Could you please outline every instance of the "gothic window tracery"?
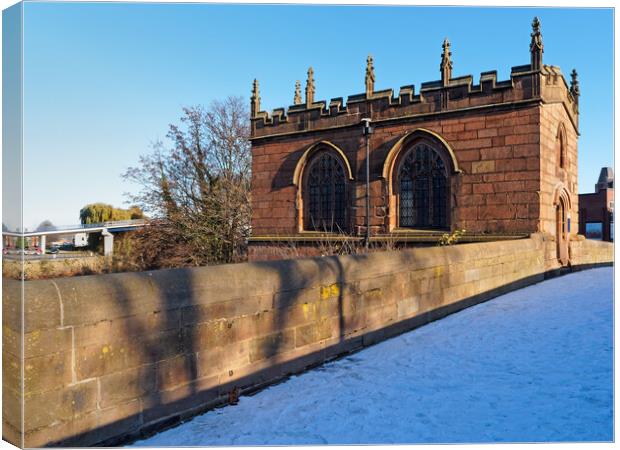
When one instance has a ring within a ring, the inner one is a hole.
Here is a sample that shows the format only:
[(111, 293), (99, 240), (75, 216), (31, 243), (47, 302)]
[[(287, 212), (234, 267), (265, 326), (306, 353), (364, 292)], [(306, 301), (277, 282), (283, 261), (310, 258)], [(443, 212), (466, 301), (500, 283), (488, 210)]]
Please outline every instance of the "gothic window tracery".
[(331, 232), (340, 232), (346, 230), (346, 183), (344, 167), (337, 157), (328, 151), (321, 151), (310, 162), (307, 169), (305, 188), (305, 212), (304, 229), (309, 230)]
[(449, 183), (448, 172), (444, 161), (438, 152), (426, 143), (422, 142), (412, 147), (404, 156), (401, 161), (398, 170), (397, 185), (399, 198), (398, 217), (398, 226), (406, 228), (433, 228), (440, 229), (448, 227), (448, 193)]

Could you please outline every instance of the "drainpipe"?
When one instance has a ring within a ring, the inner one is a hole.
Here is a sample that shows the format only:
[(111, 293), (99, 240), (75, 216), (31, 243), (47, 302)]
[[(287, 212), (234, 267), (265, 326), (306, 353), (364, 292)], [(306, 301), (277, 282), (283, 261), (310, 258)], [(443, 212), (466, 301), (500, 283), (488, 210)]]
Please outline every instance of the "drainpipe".
[(360, 120), (363, 124), (363, 133), (365, 137), (366, 149), (366, 176), (365, 183), (366, 181), (365, 203), (366, 225), (365, 246), (367, 250), (369, 248), (370, 232), (370, 209), (369, 186), (369, 140), (370, 136), (373, 132), (373, 128), (371, 126), (371, 118), (364, 118)]

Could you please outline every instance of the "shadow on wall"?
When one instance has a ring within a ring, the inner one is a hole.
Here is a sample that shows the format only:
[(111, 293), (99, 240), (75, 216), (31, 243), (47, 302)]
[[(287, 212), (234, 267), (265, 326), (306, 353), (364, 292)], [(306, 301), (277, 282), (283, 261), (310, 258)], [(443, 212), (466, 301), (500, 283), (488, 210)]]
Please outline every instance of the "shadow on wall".
[[(140, 398), (142, 410), (160, 407), (165, 403), (164, 395), (176, 397), (182, 394), (192, 398), (197, 394), (197, 386), (192, 381), (198, 379), (197, 361), (195, 356), (199, 349), (196, 347), (195, 328), (190, 326), (184, 326), (188, 318), (188, 312), (196, 302), (194, 290), (186, 288), (194, 284), (191, 270), (163, 270), (154, 278), (151, 271), (145, 274), (149, 277), (150, 293), (159, 303), (146, 316), (135, 303), (135, 291), (131, 285), (131, 279), (127, 281), (120, 277), (110, 284), (121, 311), (123, 328), (121, 335), (130, 339), (131, 344), (136, 346), (135, 361), (131, 361), (132, 355), (128, 355), (127, 365), (140, 364), (138, 369), (131, 369), (133, 373), (116, 373), (120, 383), (135, 379), (137, 384), (128, 386), (128, 396)], [(157, 416), (144, 413), (143, 421), (154, 420)], [(182, 393), (169, 390), (183, 384)], [(157, 414), (166, 413), (160, 410)], [(137, 377), (136, 370), (140, 373)]]
[[(376, 311), (379, 324), (386, 320), (378, 289), (368, 289), (358, 281), (348, 282), (347, 271), (358, 280), (368, 268), (368, 255), (353, 255), (344, 257), (309, 258), (255, 264), (260, 279), (270, 280), (262, 290), (268, 291), (268, 301), (261, 296), (244, 310), (241, 297), (222, 304), (202, 295), (218, 292), (200, 274), (200, 270), (168, 270), (148, 273), (113, 276), (104, 281), (109, 295), (115, 299), (117, 308), (110, 326), (117, 320), (122, 326), (109, 331), (120, 333), (104, 341), (119, 338), (129, 340), (128, 350), (122, 347), (125, 343), (104, 345), (100, 340), (94, 349), (109, 347), (109, 356), (96, 360), (93, 367), (77, 365), (81, 378), (100, 377), (102, 397), (100, 404), (116, 408), (139, 401), (140, 414), (108, 424), (102, 424), (96, 434), (86, 433), (57, 443), (78, 445), (82, 442), (116, 441), (115, 432), (130, 435), (142, 426), (142, 434), (178, 422), (183, 417), (222, 403), (235, 402), (239, 394), (257, 389), (278, 379), (366, 345), (373, 340), (363, 334), (369, 315)], [(224, 354), (239, 341), (246, 344), (235, 349), (250, 360), (241, 367), (234, 354)], [(398, 264), (404, 274), (414, 257), (411, 252), (399, 255)], [(228, 282), (235, 284), (244, 283), (234, 266), (230, 266)], [(384, 264), (382, 271), (377, 268), (373, 276), (392, 271), (393, 267)], [(253, 313), (248, 321), (244, 313)], [(148, 289), (143, 290), (146, 277)], [(395, 314), (395, 299), (391, 313)], [(393, 253), (387, 259), (394, 261)], [(375, 310), (369, 307), (377, 303)]]
[[(59, 295), (61, 310), (60, 329), (70, 328), (73, 334), (71, 353), (71, 380), (62, 387), (68, 391), (96, 383), (93, 395), (86, 389), (77, 396), (71, 406), (71, 418), (77, 425), (68, 428), (89, 430), (72, 437), (57, 439), (57, 444), (78, 445), (90, 445), (133, 430), (142, 425), (190, 407), (200, 401), (199, 388), (195, 382), (199, 377), (195, 356), (199, 350), (196, 346), (195, 328), (183, 325), (191, 315), (189, 310), (196, 302), (192, 270), (163, 270), (154, 272), (99, 275), (51, 280)], [(56, 432), (43, 429), (34, 431), (34, 444), (41, 445)], [(29, 417), (41, 415), (34, 405), (29, 412), (27, 403), (25, 415), (27, 431)], [(179, 409), (170, 409), (173, 400)], [(96, 402), (84, 400), (95, 396)], [(53, 429), (55, 420), (48, 426)]]
[(291, 186), (293, 181), (293, 175), (296, 167), (300, 159), (303, 155), (305, 151), (305, 148), (301, 148), (287, 154), (272, 180), (271, 187), (272, 190), (277, 190)]
[[(329, 359), (346, 355), (383, 340), (442, 318), (447, 315), (505, 293), (528, 285), (540, 281), (539, 277), (532, 276), (495, 290), (463, 300), (455, 304), (412, 318), (396, 322), (382, 329), (342, 339), (341, 344), (335, 344), (310, 354), (280, 363), (275, 363), (270, 367), (264, 368), (229, 383), (221, 385), (216, 389), (208, 389), (195, 393), (208, 401), (203, 404), (190, 410), (185, 409), (188, 402), (185, 397), (167, 404), (166, 408), (177, 413), (150, 424), (145, 423), (141, 429), (129, 429), (119, 436), (119, 430), (124, 429), (127, 422), (134, 422), (140, 419), (141, 413), (102, 426), (96, 433), (102, 436), (112, 436), (100, 441), (94, 441), (92, 432), (82, 433), (61, 441), (48, 444), (52, 446), (91, 445), (96, 442), (105, 446), (123, 445), (148, 436), (180, 423), (188, 418), (229, 402), (230, 398), (226, 393), (239, 388), (239, 395), (250, 394), (290, 375), (319, 366)], [(144, 410), (145, 418), (151, 411)]]
[[(499, 254), (521, 251), (531, 254), (540, 250), (532, 239), (507, 243), (471, 244), (449, 248), (437, 248), (333, 257), (311, 258), (138, 273), (94, 276), (31, 283), (54, 283), (62, 305), (61, 328), (72, 327), (74, 339), (71, 383), (59, 387), (64, 391), (81, 383), (96, 384), (96, 401), (71, 407), (65, 428), (52, 420), (37, 430), (36, 445), (115, 445), (150, 434), (217, 405), (236, 402), (238, 395), (252, 392), (287, 376), (424, 324), (461, 309), (540, 280), (544, 275), (531, 257), (523, 253), (524, 261), (533, 263), (530, 268), (515, 260), (511, 282), (491, 289), (466, 290), (460, 286), (473, 286), (466, 278), (471, 262), (488, 257), (488, 248)], [(413, 272), (426, 274), (425, 278), (411, 276)], [(26, 420), (38, 414), (26, 411)], [(455, 298), (463, 299), (448, 305)]]

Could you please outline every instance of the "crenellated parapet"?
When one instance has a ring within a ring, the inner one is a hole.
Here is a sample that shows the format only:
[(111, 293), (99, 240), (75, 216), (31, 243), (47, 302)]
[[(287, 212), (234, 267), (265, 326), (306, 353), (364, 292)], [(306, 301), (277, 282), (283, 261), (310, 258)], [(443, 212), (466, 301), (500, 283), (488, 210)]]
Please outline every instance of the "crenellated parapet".
[(434, 115), (456, 114), (477, 109), (496, 108), (514, 108), (521, 104), (534, 103), (563, 103), (576, 131), (578, 127), (578, 109), (579, 87), (576, 74), (573, 70), (570, 86), (558, 67), (546, 65), (542, 62), (543, 47), (540, 21), (536, 17), (532, 23), (530, 50), (530, 64), (512, 67), (509, 79), (498, 81), (496, 71), (482, 72), (476, 84), (472, 75), (452, 77), (453, 62), (451, 56), (450, 43), (447, 38), (443, 41), (440, 68), (441, 79), (435, 81), (423, 82), (418, 92), (413, 85), (402, 86), (396, 95), (393, 89), (375, 91), (374, 59), (369, 55), (366, 62), (365, 92), (348, 96), (345, 103), (343, 97), (315, 101), (315, 82), (313, 69), (309, 67), (305, 93), (305, 103), (301, 99), (299, 81), (295, 88), (294, 106), (274, 109), (271, 113), (259, 110), (260, 101), (256, 80), (253, 92), (251, 121), (253, 140), (267, 137), (359, 125), (361, 118), (370, 117), (376, 127), (383, 122), (424, 119)]
[(542, 80), (542, 98), (545, 103), (561, 103), (565, 106), (566, 111), (576, 130), (578, 130), (578, 123), (579, 111), (578, 107), (580, 94), (576, 71), (573, 69), (571, 74), (572, 78), (570, 86), (559, 67), (550, 65), (543, 65), (540, 72)]

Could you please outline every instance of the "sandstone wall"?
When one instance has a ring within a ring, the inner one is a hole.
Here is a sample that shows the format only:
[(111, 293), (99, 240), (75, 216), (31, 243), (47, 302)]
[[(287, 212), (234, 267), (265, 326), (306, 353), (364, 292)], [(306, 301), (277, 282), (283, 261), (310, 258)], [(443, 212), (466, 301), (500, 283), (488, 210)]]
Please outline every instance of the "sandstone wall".
[[(26, 282), (22, 284), (5, 280), (3, 288), (3, 438), (24, 446), (114, 444), (118, 438), (134, 437), (219, 404), (225, 403), (237, 396), (344, 353), (358, 349), (502, 293), (544, 279), (546, 242), (539, 235), (526, 239), (445, 247), (433, 247), (352, 256), (313, 258), (136, 273), (102, 275)], [(579, 240), (573, 250), (573, 258), (588, 265), (612, 260), (611, 247)], [(24, 309), (23, 360), (21, 356), (21, 290), (23, 285)], [(20, 442), (22, 399), (24, 407), (24, 443)], [(23, 361), (23, 397), (20, 370)]]
[[(465, 229), (472, 232), (509, 233), (538, 231), (541, 181), (539, 135), (541, 107), (536, 104), (507, 111), (470, 112), (443, 118), (420, 118), (405, 124), (377, 123), (370, 139), (370, 189), (371, 225), (373, 233), (390, 232), (395, 223), (397, 211), (390, 187), (396, 176), (389, 173), (389, 180), (380, 177), (390, 150), (408, 133), (418, 129), (428, 130), (442, 137), (453, 149), (461, 173), (451, 175), (452, 211), (450, 220), (452, 229)], [(252, 223), (253, 237), (297, 234), (300, 230), (301, 203), (298, 199), (298, 188), (293, 183), (293, 173), (305, 150), (320, 141), (328, 141), (342, 150), (352, 171), (353, 179), (347, 184), (347, 201), (348, 233), (358, 233), (365, 223), (365, 145), (360, 128), (333, 129), (252, 142)]]
[(586, 268), (600, 264), (602, 262), (609, 262), (613, 261), (614, 255), (614, 243), (587, 239), (580, 235), (570, 242), (570, 253), (571, 263), (577, 268)]
[[(561, 103), (546, 104), (541, 107), (540, 162), (540, 178), (541, 182), (539, 195), (540, 199), (540, 231), (552, 234), (556, 233), (555, 203), (558, 189), (566, 189), (570, 202), (571, 209), (568, 213), (572, 222), (570, 235), (577, 235), (579, 222), (578, 169), (578, 135), (570, 120), (570, 117)], [(560, 167), (557, 136), (560, 128), (563, 128), (565, 137), (565, 158), (564, 167)]]

